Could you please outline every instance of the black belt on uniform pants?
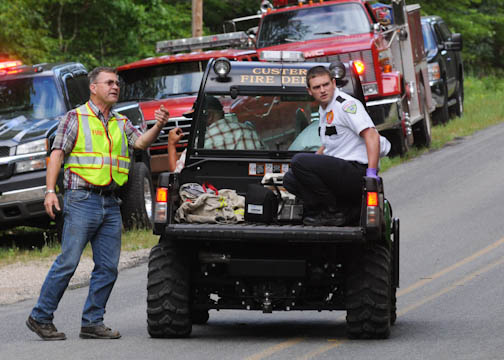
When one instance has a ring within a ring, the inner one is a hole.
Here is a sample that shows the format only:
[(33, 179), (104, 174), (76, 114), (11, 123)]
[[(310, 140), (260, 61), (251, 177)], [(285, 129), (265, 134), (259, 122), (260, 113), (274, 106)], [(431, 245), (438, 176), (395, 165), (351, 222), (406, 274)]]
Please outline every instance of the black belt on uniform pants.
[(366, 168), (367, 170), (368, 164), (363, 164), (356, 161), (349, 161), (352, 163), (361, 168)]

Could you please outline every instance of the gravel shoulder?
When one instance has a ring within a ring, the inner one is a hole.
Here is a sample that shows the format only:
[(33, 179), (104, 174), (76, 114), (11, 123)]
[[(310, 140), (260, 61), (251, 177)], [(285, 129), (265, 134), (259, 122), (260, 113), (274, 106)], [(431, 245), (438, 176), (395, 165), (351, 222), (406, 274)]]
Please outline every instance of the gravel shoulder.
[[(38, 297), (43, 282), (56, 256), (42, 261), (35, 261), (28, 263), (16, 263), (0, 267), (0, 305), (12, 304), (24, 300)], [(83, 256), (76, 271), (69, 284), (69, 288), (75, 288), (88, 285), (90, 277), (94, 264), (91, 258), (84, 258)], [(119, 266), (119, 271), (136, 266), (147, 261), (150, 249), (142, 249), (137, 251), (123, 252), (121, 254)]]

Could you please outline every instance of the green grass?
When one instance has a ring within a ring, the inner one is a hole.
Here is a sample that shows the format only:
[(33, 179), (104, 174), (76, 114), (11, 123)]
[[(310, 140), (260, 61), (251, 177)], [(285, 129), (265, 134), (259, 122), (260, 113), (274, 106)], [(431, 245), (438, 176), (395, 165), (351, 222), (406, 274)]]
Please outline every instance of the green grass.
[[(381, 162), (382, 173), (388, 169), (410, 160), (424, 153), (441, 148), (455, 139), (473, 134), (477, 131), (504, 121), (504, 79), (492, 77), (481, 79), (468, 76), (465, 80), (465, 110), (462, 118), (452, 118), (446, 125), (434, 127), (432, 131), (432, 143), (430, 149), (421, 149), (411, 148), (407, 155), (401, 158), (384, 158)], [(61, 251), (58, 243), (54, 241), (54, 233), (26, 227), (0, 232), (0, 266), (16, 262), (25, 262), (53, 257)], [(154, 246), (158, 241), (158, 236), (153, 235), (151, 231), (137, 230), (123, 233), (122, 246), (122, 251), (131, 251)], [(91, 250), (88, 245), (83, 255), (91, 257)]]
[[(0, 249), (0, 267), (6, 265), (18, 262), (27, 262), (52, 258), (59, 254), (61, 250), (60, 244), (55, 239), (55, 235), (53, 231), (45, 231), (35, 228), (23, 227), (19, 227), (8, 231), (0, 232), (0, 236), (2, 243)], [(154, 235), (151, 230), (133, 230), (135, 231), (124, 232), (122, 236), (122, 251), (135, 251), (141, 249), (153, 247), (159, 241), (159, 236)], [(91, 246), (88, 244), (84, 251), (83, 256), (92, 257)]]

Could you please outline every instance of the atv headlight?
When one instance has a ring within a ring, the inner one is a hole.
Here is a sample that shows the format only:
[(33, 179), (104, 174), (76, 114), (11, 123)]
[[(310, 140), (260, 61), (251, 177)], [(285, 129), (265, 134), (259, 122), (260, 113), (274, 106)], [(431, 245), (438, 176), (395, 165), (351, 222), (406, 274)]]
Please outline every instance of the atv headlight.
[(220, 78), (226, 78), (228, 75), (231, 69), (231, 64), (228, 58), (220, 58), (216, 60), (215, 61), (213, 67), (214, 71), (218, 76)]
[(46, 139), (42, 139), (22, 144), (17, 146), (16, 153), (18, 155), (36, 153), (43, 152), (47, 152), (48, 147), (47, 145), (47, 141)]
[(345, 67), (343, 63), (339, 61), (337, 61), (330, 64), (329, 69), (331, 72), (333, 77), (337, 79), (337, 80), (341, 80), (345, 77), (346, 73), (346, 71)]

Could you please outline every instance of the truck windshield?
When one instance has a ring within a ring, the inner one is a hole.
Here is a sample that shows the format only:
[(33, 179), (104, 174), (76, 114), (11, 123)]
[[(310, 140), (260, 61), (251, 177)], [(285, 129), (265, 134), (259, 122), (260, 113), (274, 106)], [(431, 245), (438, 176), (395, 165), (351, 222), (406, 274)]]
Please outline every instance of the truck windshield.
[(65, 108), (62, 100), (58, 93), (54, 78), (47, 76), (42, 77), (33, 77), (17, 78), (6, 80), (0, 80), (0, 119), (11, 119), (18, 116), (24, 116), (31, 119), (38, 119), (53, 118), (64, 114)]
[(119, 102), (136, 100), (163, 99), (176, 96), (191, 95), (198, 92), (202, 77), (208, 61), (193, 61), (189, 62), (169, 63), (156, 66), (124, 70), (118, 73), (122, 82)]
[(424, 44), (425, 50), (429, 51), (433, 50), (437, 50), (437, 46), (436, 41), (435, 41), (433, 32), (432, 32), (429, 24), (423, 21), (422, 25), (422, 29)]
[(320, 145), (318, 134), (318, 106), (314, 105), (308, 94), (298, 95), (275, 95), (265, 96), (259, 95), (238, 96), (234, 99), (229, 96), (211, 96), (222, 104), (223, 110), (204, 109), (197, 118), (197, 131), (194, 147), (198, 149), (210, 150), (289, 151), (305, 151), (316, 150)]
[(302, 8), (298, 10), (280, 12), (267, 15), (263, 18), (257, 42), (257, 47), (262, 48), (292, 42), (304, 41), (329, 37), (367, 33), (370, 32), (370, 22), (364, 9), (360, 4), (352, 3)]

